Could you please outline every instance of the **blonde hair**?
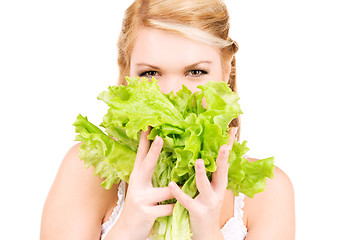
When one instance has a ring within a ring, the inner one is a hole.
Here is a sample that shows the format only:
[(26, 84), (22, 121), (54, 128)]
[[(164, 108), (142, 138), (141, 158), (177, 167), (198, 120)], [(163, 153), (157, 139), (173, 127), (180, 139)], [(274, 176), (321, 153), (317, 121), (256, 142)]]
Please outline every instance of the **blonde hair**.
[[(130, 7), (126, 10), (120, 35), (118, 41), (118, 55), (119, 77), (118, 83), (123, 85), (127, 84), (125, 77), (129, 75), (131, 54), (138, 29), (142, 27), (150, 27), (176, 33), (197, 41), (218, 47), (221, 51), (223, 70), (227, 69), (231, 59), (231, 64), (229, 80), (229, 85), (233, 92), (237, 92), (236, 77), (236, 67), (235, 54), (238, 49), (238, 44), (229, 37), (229, 15), (225, 4), (220, 0), (135, 0)], [(238, 127), (236, 138), (238, 141), (240, 134), (240, 119), (239, 117), (230, 122), (230, 127)]]

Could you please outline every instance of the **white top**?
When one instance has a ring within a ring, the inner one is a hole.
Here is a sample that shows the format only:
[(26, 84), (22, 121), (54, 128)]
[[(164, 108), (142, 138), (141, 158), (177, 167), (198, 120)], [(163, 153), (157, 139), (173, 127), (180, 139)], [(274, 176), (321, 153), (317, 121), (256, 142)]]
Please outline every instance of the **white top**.
[[(234, 216), (228, 220), (222, 228), (221, 231), (225, 240), (240, 240), (245, 239), (247, 233), (247, 229), (243, 222), (243, 217), (244, 195), (240, 193), (239, 196), (235, 197), (234, 204)], [(125, 182), (121, 180), (118, 190), (118, 198), (117, 205), (114, 209), (108, 221), (102, 224), (101, 239), (102, 240), (104, 239), (106, 235), (117, 221), (119, 217), (124, 204), (125, 188)], [(145, 239), (149, 240), (149, 238)]]

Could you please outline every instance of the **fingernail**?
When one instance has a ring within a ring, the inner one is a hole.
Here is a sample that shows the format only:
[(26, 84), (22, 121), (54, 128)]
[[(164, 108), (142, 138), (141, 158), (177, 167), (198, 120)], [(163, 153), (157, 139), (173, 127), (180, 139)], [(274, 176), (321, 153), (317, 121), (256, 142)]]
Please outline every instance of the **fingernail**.
[(230, 146), (226, 145), (225, 146), (222, 151), (223, 154), (226, 155), (230, 149)]
[(204, 163), (203, 159), (198, 159), (197, 161), (197, 165), (198, 169), (202, 169), (204, 167)]
[(157, 144), (157, 145), (161, 143), (162, 139), (160, 136), (156, 136), (155, 139), (155, 144)]
[(238, 127), (235, 127), (235, 128), (234, 132), (235, 130), (234, 134), (235, 136), (238, 130)]
[(168, 185), (171, 189), (175, 189), (176, 187), (176, 183), (173, 181), (169, 182), (169, 185)]

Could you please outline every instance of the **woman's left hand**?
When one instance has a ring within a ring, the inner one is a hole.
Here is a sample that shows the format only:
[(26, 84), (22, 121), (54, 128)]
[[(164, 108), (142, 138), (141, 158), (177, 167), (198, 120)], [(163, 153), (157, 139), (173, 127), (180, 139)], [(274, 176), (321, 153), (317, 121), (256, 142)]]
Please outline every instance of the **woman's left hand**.
[(217, 170), (212, 175), (212, 181), (210, 182), (207, 177), (203, 160), (199, 159), (195, 162), (196, 180), (196, 185), (199, 192), (198, 196), (194, 199), (186, 194), (172, 181), (169, 185), (172, 193), (180, 204), (189, 211), (191, 230), (193, 234), (193, 240), (202, 239), (222, 239), (222, 236), (219, 225), (220, 214), (228, 181), (228, 171), (229, 165), (228, 160), (229, 154), (229, 150), (231, 150), (235, 138), (236, 128), (234, 127), (229, 130), (230, 138), (228, 144), (220, 147), (216, 162), (217, 166)]

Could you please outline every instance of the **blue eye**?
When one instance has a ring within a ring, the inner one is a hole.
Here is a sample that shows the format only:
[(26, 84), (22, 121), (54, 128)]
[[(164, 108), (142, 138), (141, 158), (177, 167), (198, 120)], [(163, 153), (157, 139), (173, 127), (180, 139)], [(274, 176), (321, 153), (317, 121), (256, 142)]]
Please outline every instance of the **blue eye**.
[(192, 70), (190, 70), (189, 73), (192, 77), (201, 77), (203, 75), (208, 74), (208, 72), (204, 70), (196, 69)]

